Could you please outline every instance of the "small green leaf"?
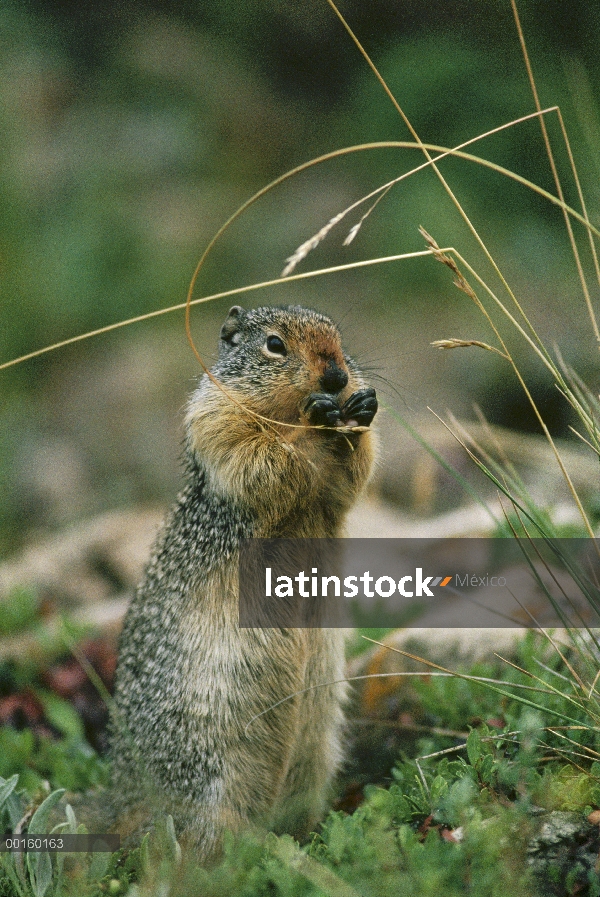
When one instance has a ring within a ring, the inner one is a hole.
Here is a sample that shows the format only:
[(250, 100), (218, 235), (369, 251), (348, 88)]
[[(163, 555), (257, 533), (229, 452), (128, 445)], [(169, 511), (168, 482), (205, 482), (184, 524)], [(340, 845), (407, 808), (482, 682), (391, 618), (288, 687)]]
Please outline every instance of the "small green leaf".
[(482, 781), (486, 784), (491, 784), (497, 772), (497, 764), (493, 757), (489, 754), (486, 754), (483, 758), (483, 760), (480, 765), (479, 772)]
[(87, 877), (90, 882), (98, 882), (105, 874), (111, 859), (111, 854), (107, 852), (93, 852), (92, 858), (88, 872)]
[(167, 847), (170, 860), (179, 865), (181, 858), (181, 848), (177, 840), (172, 816), (168, 814), (166, 821), (166, 835)]
[(78, 713), (70, 703), (54, 694), (48, 693), (40, 694), (45, 714), (51, 724), (55, 726), (60, 732), (68, 738), (79, 739), (83, 739), (84, 735), (84, 730), (82, 721)]
[(472, 766), (476, 766), (483, 755), (483, 752), (480, 733), (476, 730), (472, 729), (467, 738), (466, 746), (468, 758)]
[(7, 780), (0, 776), (0, 813), (3, 809), (8, 815), (9, 823), (12, 829), (22, 819), (24, 810), (23, 803), (19, 795), (14, 792), (20, 775), (16, 774)]
[(50, 854), (44, 850), (37, 852), (27, 852), (27, 864), (35, 897), (44, 897), (45, 894), (52, 881), (52, 864)]
[(6, 780), (0, 777), (0, 812), (14, 790), (18, 782), (19, 775), (15, 773), (10, 779)]
[(68, 832), (72, 834), (77, 833), (77, 823), (75, 813), (71, 805), (72, 804), (67, 804), (65, 810), (69, 826)]
[(150, 833), (148, 831), (142, 839), (140, 846), (140, 858), (142, 870), (147, 874), (150, 872), (152, 864), (151, 865), (150, 846)]
[(439, 800), (447, 793), (449, 785), (447, 781), (442, 776), (437, 775), (431, 784), (430, 791), (432, 805), (436, 805)]
[(33, 815), (29, 824), (28, 829), (28, 834), (46, 834), (48, 822), (50, 812), (60, 799), (65, 792), (65, 789), (57, 789), (49, 795), (37, 809)]

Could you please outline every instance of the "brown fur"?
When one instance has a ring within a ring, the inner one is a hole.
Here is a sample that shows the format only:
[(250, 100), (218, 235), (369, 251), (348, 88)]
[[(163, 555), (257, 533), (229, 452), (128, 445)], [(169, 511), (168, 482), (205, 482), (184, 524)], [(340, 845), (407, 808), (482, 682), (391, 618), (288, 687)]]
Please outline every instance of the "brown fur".
[[(341, 536), (344, 516), (367, 481), (375, 453), (370, 431), (343, 434), (312, 427), (305, 411), (307, 397), (321, 391), (328, 364), (349, 378), (337, 397), (340, 406), (364, 385), (352, 362), (343, 354), (339, 332), (327, 318), (304, 309), (261, 309), (248, 313), (235, 307), (224, 324), (220, 360), (193, 396), (187, 417), (190, 481), (162, 532), (144, 580), (131, 605), (122, 636), (116, 695), (119, 716), (113, 725), (114, 799), (122, 814), (143, 803), (173, 812), (178, 830), (193, 839), (205, 859), (218, 853), (224, 831), (258, 823), (300, 835), (308, 833), (323, 812), (329, 784), (340, 761), (345, 684), (312, 688), (344, 677), (344, 638), (341, 630), (309, 629), (245, 629), (238, 627), (238, 583), (237, 540), (241, 537), (319, 538)], [(286, 345), (285, 357), (266, 349), (268, 336), (278, 336)], [(274, 707), (281, 700), (297, 692), (303, 693)]]

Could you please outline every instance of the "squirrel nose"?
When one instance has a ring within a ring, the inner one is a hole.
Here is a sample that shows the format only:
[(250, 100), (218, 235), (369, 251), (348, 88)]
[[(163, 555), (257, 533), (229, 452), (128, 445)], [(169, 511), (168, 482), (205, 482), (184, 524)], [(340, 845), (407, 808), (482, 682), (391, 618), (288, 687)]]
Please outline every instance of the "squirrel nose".
[(340, 368), (333, 360), (327, 362), (324, 373), (320, 379), (320, 384), (324, 392), (335, 394), (339, 393), (348, 383), (348, 374)]

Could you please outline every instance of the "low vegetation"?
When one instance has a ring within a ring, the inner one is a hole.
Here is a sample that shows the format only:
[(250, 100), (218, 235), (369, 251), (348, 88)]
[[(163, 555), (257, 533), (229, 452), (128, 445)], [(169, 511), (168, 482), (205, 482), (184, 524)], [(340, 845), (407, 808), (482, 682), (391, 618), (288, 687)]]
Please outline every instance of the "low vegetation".
[[(593, 706), (581, 696), (575, 650), (560, 650), (533, 631), (518, 646), (514, 666), (498, 661), (462, 670), (460, 677), (437, 677), (430, 673), (414, 683), (425, 718), (417, 741), (408, 741), (393, 769), (383, 771), (381, 785), (366, 785), (359, 796), (352, 795), (353, 811), (332, 810), (307, 844), (298, 845), (287, 835), (250, 833), (228, 840), (222, 861), (207, 870), (194, 863), (193, 849), (178, 844), (169, 819), (147, 836), (139, 848), (114, 854), (28, 855), (0, 854), (0, 895), (47, 897), (67, 895), (249, 895), (385, 895), (396, 892), (420, 895), (489, 895), (600, 894), (600, 877), (597, 870), (600, 845), (600, 735)], [(3, 664), (1, 714), (13, 707), (12, 724), (0, 728), (0, 811), (3, 830), (84, 832), (77, 819), (86, 792), (98, 796), (107, 780), (107, 763), (84, 738), (84, 721), (71, 702), (44, 686), (44, 671), (32, 664)], [(347, 806), (351, 781), (341, 778), (337, 806)], [(71, 663), (67, 655), (55, 658), (55, 672)]]

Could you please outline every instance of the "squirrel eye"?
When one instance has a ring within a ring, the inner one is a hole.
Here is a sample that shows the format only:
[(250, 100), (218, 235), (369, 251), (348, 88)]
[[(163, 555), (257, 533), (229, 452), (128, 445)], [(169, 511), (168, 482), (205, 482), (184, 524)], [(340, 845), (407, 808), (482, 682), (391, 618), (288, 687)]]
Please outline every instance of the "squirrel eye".
[(285, 356), (287, 353), (285, 345), (281, 338), (275, 335), (270, 335), (267, 339), (266, 343), (266, 347), (269, 352), (280, 355)]

